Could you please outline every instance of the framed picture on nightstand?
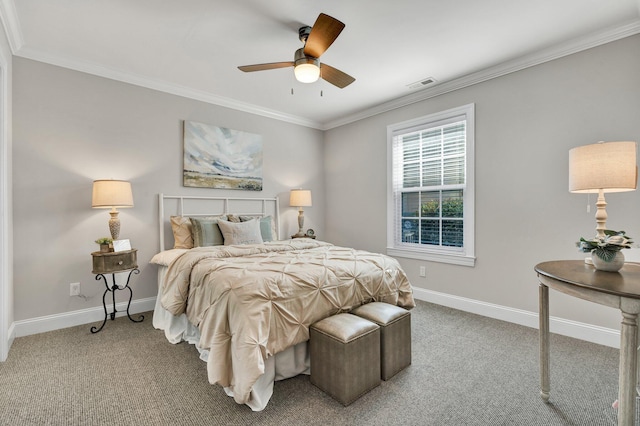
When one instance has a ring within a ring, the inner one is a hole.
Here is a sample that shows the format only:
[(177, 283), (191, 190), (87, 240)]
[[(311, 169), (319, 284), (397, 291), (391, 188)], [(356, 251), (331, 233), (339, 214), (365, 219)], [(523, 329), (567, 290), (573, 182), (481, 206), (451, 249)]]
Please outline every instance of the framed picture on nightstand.
[(113, 242), (113, 246), (114, 252), (118, 252), (131, 250), (131, 245), (129, 240), (128, 239), (125, 239), (121, 240), (114, 240)]

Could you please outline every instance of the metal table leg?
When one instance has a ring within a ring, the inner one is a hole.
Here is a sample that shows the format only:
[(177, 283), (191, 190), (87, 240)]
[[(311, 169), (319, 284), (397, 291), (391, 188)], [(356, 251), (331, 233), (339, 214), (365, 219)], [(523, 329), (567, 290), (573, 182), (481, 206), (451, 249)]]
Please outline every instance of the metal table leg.
[[(126, 284), (121, 288), (116, 284), (115, 273), (111, 273), (112, 279), (112, 286), (110, 287), (104, 274), (97, 274), (95, 278), (97, 280), (102, 279), (105, 285), (105, 290), (102, 298), (105, 317), (99, 328), (94, 326), (90, 328), (91, 333), (96, 333), (102, 330), (109, 316), (111, 320), (114, 320), (117, 312), (115, 298), (115, 292), (118, 290), (128, 289), (130, 293), (126, 311), (129, 319), (133, 322), (141, 322), (144, 320), (144, 316), (140, 315), (138, 321), (132, 318), (129, 311), (132, 298), (132, 290), (129, 284), (132, 273), (139, 274), (139, 269), (133, 269), (128, 273)], [(106, 296), (108, 292), (112, 292), (112, 303), (113, 309), (111, 313), (108, 313), (106, 303)]]

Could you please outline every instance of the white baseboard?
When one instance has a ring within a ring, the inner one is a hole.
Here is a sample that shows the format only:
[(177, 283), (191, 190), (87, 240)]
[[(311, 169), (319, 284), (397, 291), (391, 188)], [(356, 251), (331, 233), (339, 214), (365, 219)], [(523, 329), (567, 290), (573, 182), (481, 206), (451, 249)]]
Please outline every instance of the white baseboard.
[[(102, 321), (104, 318), (104, 311), (103, 307), (95, 307), (86, 309), (17, 321), (13, 324), (15, 332), (15, 337), (20, 337), (60, 329)], [(152, 297), (132, 301), (129, 310), (130, 314), (134, 314), (142, 312), (153, 311), (155, 306), (156, 298)], [(116, 317), (118, 317), (126, 315), (127, 302), (116, 303)], [(111, 312), (113, 306), (108, 306), (108, 312)]]
[(16, 336), (15, 323), (15, 322), (11, 324), (8, 331), (8, 343), (7, 348), (11, 348)]
[(8, 358), (8, 354), (15, 338), (15, 323), (11, 323), (7, 332), (7, 337), (6, 346), (0, 345), (0, 363), (4, 362)]
[[(413, 292), (416, 299), (425, 301), (476, 314), (538, 329), (538, 313), (503, 306), (419, 288), (414, 287)], [(18, 321), (11, 325), (9, 332), (10, 343), (15, 338), (100, 321), (104, 318), (104, 312), (102, 307), (96, 307), (87, 309)], [(555, 317), (550, 317), (550, 328), (551, 332), (619, 349), (620, 339), (620, 331)], [(130, 314), (151, 311), (155, 308), (156, 297), (131, 301)], [(126, 302), (116, 304), (117, 317), (126, 315)]]
[[(447, 294), (419, 288), (413, 287), (414, 297), (417, 299), (484, 316), (538, 329), (539, 325), (538, 313), (531, 312)], [(620, 343), (620, 332), (621, 331), (555, 317), (550, 317), (550, 332), (587, 341), (619, 349)]]

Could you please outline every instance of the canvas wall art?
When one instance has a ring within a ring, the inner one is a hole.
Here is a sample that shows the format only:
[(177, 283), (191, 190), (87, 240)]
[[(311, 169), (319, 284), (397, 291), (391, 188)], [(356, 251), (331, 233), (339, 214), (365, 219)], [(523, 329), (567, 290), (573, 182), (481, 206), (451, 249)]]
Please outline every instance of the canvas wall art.
[(183, 185), (187, 187), (197, 187), (262, 191), (262, 139), (261, 135), (190, 121), (184, 121), (184, 148)]

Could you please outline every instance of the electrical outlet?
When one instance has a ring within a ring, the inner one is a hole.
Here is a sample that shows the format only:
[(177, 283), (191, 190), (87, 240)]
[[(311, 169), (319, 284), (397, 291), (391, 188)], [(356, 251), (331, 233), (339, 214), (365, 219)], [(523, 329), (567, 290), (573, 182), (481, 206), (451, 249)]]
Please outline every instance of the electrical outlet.
[(426, 267), (424, 266), (420, 266), (419, 272), (419, 276), (422, 277), (426, 277)]
[(78, 282), (74, 283), (70, 283), (70, 296), (79, 296), (80, 294), (80, 283)]

